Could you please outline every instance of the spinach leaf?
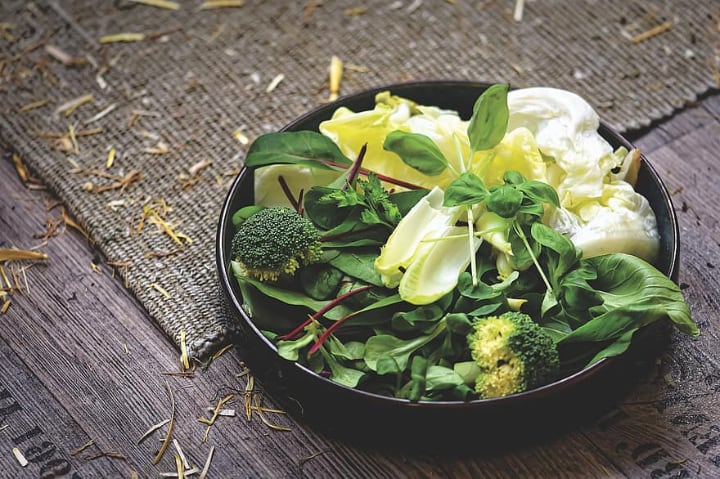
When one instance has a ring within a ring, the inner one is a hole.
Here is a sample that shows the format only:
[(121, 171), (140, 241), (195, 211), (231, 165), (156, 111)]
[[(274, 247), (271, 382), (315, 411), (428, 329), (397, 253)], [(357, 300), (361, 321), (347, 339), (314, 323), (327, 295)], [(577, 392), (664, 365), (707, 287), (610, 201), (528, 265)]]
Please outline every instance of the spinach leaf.
[(339, 209), (334, 204), (327, 202), (321, 202), (320, 199), (333, 192), (334, 188), (314, 186), (305, 193), (303, 201), (303, 205), (306, 216), (317, 226), (322, 230), (329, 230), (338, 226), (346, 220), (350, 212), (346, 209)]
[(321, 348), (321, 354), (331, 372), (330, 377), (331, 380), (338, 383), (351, 388), (355, 388), (359, 383), (366, 373), (362, 371), (347, 366), (338, 361), (334, 355), (326, 351), (325, 348)]
[(579, 259), (580, 254), (576, 249), (573, 243), (565, 236), (553, 229), (539, 222), (534, 222), (531, 227), (531, 236), (536, 242), (544, 247), (544, 257), (546, 264), (550, 283), (554, 289), (558, 288), (561, 280), (575, 265)]
[(277, 341), (278, 352), (279, 356), (290, 361), (298, 361), (300, 357), (300, 351), (314, 342), (316, 333), (313, 329), (308, 328), (304, 335), (294, 340), (281, 340)]
[[(377, 363), (375, 370), (376, 373), (381, 376), (390, 375), (398, 376), (399, 377), (404, 370), (405, 365), (401, 366), (395, 358), (391, 356), (385, 355), (378, 358)], [(393, 395), (397, 395), (397, 391), (395, 391)]]
[(329, 262), (331, 265), (347, 275), (376, 286), (383, 287), (383, 283), (379, 273), (374, 269), (374, 262), (378, 254), (376, 249), (363, 248), (359, 249), (343, 250)]
[(415, 190), (403, 191), (390, 194), (389, 199), (392, 202), (397, 206), (402, 216), (404, 216), (423, 198), (427, 196), (429, 190), (425, 189), (419, 189)]
[(417, 350), (421, 348), (445, 331), (446, 327), (445, 323), (441, 321), (437, 325), (430, 333), (407, 339), (403, 339), (387, 334), (382, 334), (373, 336), (368, 339), (365, 346), (365, 362), (371, 370), (377, 370), (379, 360), (384, 357), (388, 357), (394, 359), (401, 371), (405, 370), (412, 354)]
[(323, 162), (327, 162), (348, 166), (353, 163), (340, 151), (338, 146), (329, 138), (319, 133), (311, 131), (295, 131), (293, 132), (278, 132), (261, 135), (251, 145), (244, 161), (245, 166), (256, 167), (274, 164), (295, 164), (318, 168), (331, 169), (335, 168)]
[(464, 381), (462, 377), (452, 369), (441, 365), (432, 365), (427, 368), (425, 376), (425, 391), (436, 391), (449, 389), (464, 385)]
[(670, 279), (647, 262), (634, 256), (620, 253), (614, 253), (581, 260), (590, 263), (597, 272), (597, 278), (590, 285), (603, 300), (602, 304), (592, 308), (593, 318), (564, 337), (560, 342), (598, 342), (618, 339), (633, 330), (667, 317), (671, 320), (681, 332), (695, 337), (700, 333), (697, 325), (692, 321), (689, 309), (678, 286)]
[(423, 134), (403, 132), (399, 130), (395, 130), (387, 135), (383, 144), (383, 148), (396, 154), (409, 166), (422, 173), (429, 176), (436, 176), (443, 172), (447, 167), (448, 163), (443, 154), (431, 138)]
[[(315, 300), (304, 294), (297, 291), (282, 288), (273, 284), (265, 282), (261, 282), (244, 276), (238, 263), (232, 260), (231, 265), (237, 281), (243, 286), (248, 285), (256, 289), (264, 295), (286, 304), (306, 307), (314, 311), (318, 311), (326, 305), (328, 301), (321, 301)], [(351, 312), (346, 306), (338, 305), (326, 313), (325, 317), (329, 319), (339, 319), (345, 316)], [(298, 318), (298, 323), (305, 318)]]
[(393, 330), (401, 333), (414, 332), (423, 332), (430, 328), (434, 327), (439, 320), (444, 316), (445, 310), (435, 303), (417, 307), (408, 311), (399, 312), (394, 314), (391, 321), (391, 326)]
[(408, 398), (411, 401), (419, 401), (424, 393), (426, 388), (426, 376), (428, 369), (428, 363), (427, 359), (419, 355), (415, 355), (412, 360), (410, 371), (411, 381), (409, 389)]
[(328, 300), (338, 289), (343, 276), (343, 272), (327, 263), (316, 263), (304, 267), (299, 270), (298, 274), (303, 291), (312, 298), (318, 300)]
[[(361, 305), (352, 304), (346, 301), (346, 306), (358, 307), (349, 324), (355, 327), (377, 327), (390, 322), (393, 315), (397, 312), (409, 309), (410, 305), (402, 300), (398, 293), (383, 297), (376, 294), (369, 295), (367, 300)], [(377, 288), (374, 288), (351, 298), (354, 299), (367, 293), (372, 293)], [(342, 288), (339, 294), (342, 294)]]

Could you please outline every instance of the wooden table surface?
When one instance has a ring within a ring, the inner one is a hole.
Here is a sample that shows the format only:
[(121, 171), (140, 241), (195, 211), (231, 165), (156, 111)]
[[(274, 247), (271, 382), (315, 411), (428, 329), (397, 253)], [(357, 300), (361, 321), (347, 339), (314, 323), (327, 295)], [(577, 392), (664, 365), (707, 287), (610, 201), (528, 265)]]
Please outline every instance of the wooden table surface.
[[(295, 418), (269, 411), (246, 418), (245, 410), (248, 375), (239, 350), (228, 350), (205, 369), (198, 367), (190, 377), (180, 377), (180, 354), (85, 237), (62, 221), (61, 207), (48, 192), (27, 189), (17, 176), (6, 144), (0, 162), (0, 247), (38, 248), (49, 256), (48, 261), (14, 264), (23, 291), (13, 293), (8, 311), (0, 315), (0, 478), (160, 477), (177, 471), (175, 457), (182, 451), (190, 467), (201, 469), (213, 450), (207, 477), (471, 477), (475, 478), (522, 477), (720, 477), (720, 356), (717, 270), (720, 266), (720, 94), (711, 94), (670, 119), (632, 137), (664, 179), (673, 196), (681, 228), (682, 261), (679, 280), (702, 334), (694, 340), (673, 332), (667, 350), (633, 388), (604, 415), (549, 439), (489, 453), (479, 449), (475, 454), (408, 450), (356, 445), (325, 434)], [(211, 427), (201, 421), (225, 397), (224, 409), (234, 409), (237, 414), (217, 417)], [(170, 425), (166, 423), (141, 441), (147, 430), (173, 417), (168, 451), (154, 464)], [(260, 394), (262, 385), (254, 384), (249, 394), (259, 397), (264, 407), (273, 408), (272, 398)], [(53, 223), (58, 224), (57, 234), (44, 241), (41, 237)], [(16, 447), (28, 462), (23, 467), (13, 453)], [(493, 432), (480, 430), (468, 434), (486, 435)], [(174, 413), (168, 391), (174, 397)]]

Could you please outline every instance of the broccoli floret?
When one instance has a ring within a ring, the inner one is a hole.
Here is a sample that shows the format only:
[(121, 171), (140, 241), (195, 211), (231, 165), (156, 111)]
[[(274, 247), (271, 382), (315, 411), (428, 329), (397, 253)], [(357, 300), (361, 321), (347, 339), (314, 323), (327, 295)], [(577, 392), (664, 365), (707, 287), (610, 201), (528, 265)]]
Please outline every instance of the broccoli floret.
[(468, 342), (473, 360), (479, 368), (479, 373), (475, 379), (475, 390), (481, 398), (499, 397), (521, 392), (546, 384), (557, 377), (559, 369), (559, 357), (557, 348), (551, 337), (527, 315), (519, 312), (507, 312), (499, 316), (491, 316), (474, 320), (473, 330), (468, 336)]
[(239, 225), (232, 241), (232, 256), (240, 265), (246, 276), (262, 281), (275, 282), (283, 276), (293, 276), (299, 267), (319, 261), (322, 253), (320, 234), (311, 221), (303, 217), (293, 209), (285, 207), (267, 207), (254, 213)]

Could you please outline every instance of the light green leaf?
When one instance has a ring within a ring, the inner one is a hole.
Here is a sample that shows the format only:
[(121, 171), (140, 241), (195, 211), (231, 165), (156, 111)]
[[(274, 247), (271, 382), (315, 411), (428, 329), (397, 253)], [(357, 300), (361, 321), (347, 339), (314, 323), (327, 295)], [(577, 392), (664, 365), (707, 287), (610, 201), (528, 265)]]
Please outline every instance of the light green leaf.
[(448, 162), (436, 144), (427, 135), (416, 133), (410, 133), (399, 130), (395, 130), (387, 135), (383, 145), (385, 150), (394, 152), (409, 166), (422, 173), (429, 176), (435, 176), (440, 174), (447, 168)]
[(468, 134), (472, 151), (475, 152), (492, 148), (500, 142), (506, 133), (509, 116), (509, 111), (507, 103), (507, 96), (509, 88), (509, 84), (495, 84), (486, 89), (475, 102), (471, 119), (468, 128)]

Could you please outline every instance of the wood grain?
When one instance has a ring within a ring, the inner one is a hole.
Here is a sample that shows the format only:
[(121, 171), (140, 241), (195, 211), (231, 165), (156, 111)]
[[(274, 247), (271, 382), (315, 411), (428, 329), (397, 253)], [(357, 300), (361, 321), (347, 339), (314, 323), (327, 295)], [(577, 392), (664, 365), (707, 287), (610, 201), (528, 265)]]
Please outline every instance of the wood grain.
[[(0, 477), (130, 477), (131, 470), (147, 478), (173, 470), (175, 449), (171, 446), (157, 466), (152, 464), (166, 426), (138, 445), (139, 438), (151, 426), (171, 416), (166, 384), (174, 391), (176, 410), (174, 435), (191, 463), (202, 466), (211, 445), (216, 450), (209, 477), (442, 477), (504, 478), (527, 477), (712, 477), (720, 475), (720, 365), (718, 349), (720, 226), (717, 153), (720, 149), (720, 97), (710, 95), (697, 106), (635, 137), (672, 192), (681, 226), (682, 261), (679, 280), (703, 335), (694, 340), (673, 332), (666, 352), (648, 368), (641, 381), (600, 419), (546, 441), (495, 452), (474, 454), (363, 447), (326, 435), (294, 417), (267, 415), (274, 422), (290, 429), (289, 433), (272, 430), (255, 417), (249, 422), (242, 414), (246, 376), (241, 376), (243, 351), (231, 350), (204, 370), (197, 369), (192, 379), (163, 374), (179, 371), (179, 353), (125, 288), (93, 246), (78, 232), (68, 228), (45, 244), (33, 236), (44, 233), (46, 218), (59, 218), (59, 207), (46, 211), (46, 193), (27, 190), (18, 179), (9, 161), (0, 161), (0, 247), (40, 248), (50, 259), (30, 266), (25, 273), (29, 290), (12, 295), (9, 311), (0, 318), (0, 428), (0, 470)], [(202, 443), (206, 427), (197, 420), (225, 394), (235, 394), (225, 407), (237, 409), (237, 417), (221, 417)], [(19, 447), (31, 463), (21, 468), (10, 451)], [(277, 403), (270, 392), (263, 396), (263, 404), (271, 408)], [(74, 456), (70, 453), (90, 440), (94, 444)], [(89, 457), (111, 451), (126, 457)], [(489, 431), (475, 431), (471, 434), (493, 434)]]

